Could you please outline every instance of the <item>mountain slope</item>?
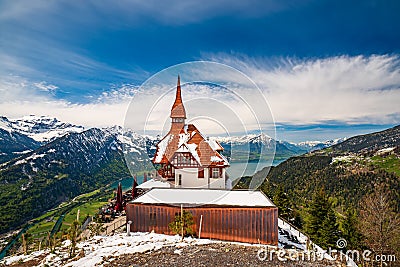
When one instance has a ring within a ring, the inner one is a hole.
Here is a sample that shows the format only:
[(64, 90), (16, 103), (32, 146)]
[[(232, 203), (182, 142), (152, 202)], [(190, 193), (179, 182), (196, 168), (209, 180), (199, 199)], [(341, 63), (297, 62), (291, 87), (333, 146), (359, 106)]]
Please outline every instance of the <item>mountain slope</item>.
[(9, 119), (5, 117), (0, 117), (0, 163), (6, 162), (23, 154), (31, 151), (47, 143), (65, 135), (68, 133), (77, 132), (82, 132), (85, 128), (82, 126), (78, 126), (63, 122), (51, 117), (30, 115), (19, 119)]
[(17, 132), (9, 131), (0, 128), (0, 163), (2, 163), (17, 157), (21, 155), (29, 152), (39, 147), (40, 143), (24, 135)]
[(400, 127), (398, 126), (387, 130), (376, 133), (353, 137), (341, 143), (325, 149), (309, 153), (301, 156), (293, 157), (271, 169), (262, 187), (263, 190), (271, 195), (278, 186), (282, 186), (284, 190), (292, 201), (300, 205), (306, 205), (315, 191), (324, 188), (327, 194), (334, 200), (338, 206), (357, 206), (362, 197), (372, 192), (378, 184), (383, 184), (387, 189), (395, 193), (397, 204), (400, 208)]
[[(57, 205), (64, 200), (85, 192), (93, 190), (112, 182), (130, 175), (125, 163), (122, 151), (122, 145), (119, 133), (94, 128), (80, 133), (69, 133), (39, 148), (20, 157), (0, 165), (0, 203), (2, 207), (0, 211), (0, 232), (6, 231), (28, 220)], [(134, 159), (137, 163), (147, 157), (147, 152), (138, 150)], [(132, 141), (129, 145), (134, 146), (136, 142)], [(137, 168), (144, 168), (144, 164)]]
[(341, 143), (332, 146), (333, 151), (342, 152), (352, 152), (356, 153), (369, 152), (390, 147), (395, 147), (400, 146), (400, 125), (395, 127), (382, 131), (374, 133), (352, 137)]

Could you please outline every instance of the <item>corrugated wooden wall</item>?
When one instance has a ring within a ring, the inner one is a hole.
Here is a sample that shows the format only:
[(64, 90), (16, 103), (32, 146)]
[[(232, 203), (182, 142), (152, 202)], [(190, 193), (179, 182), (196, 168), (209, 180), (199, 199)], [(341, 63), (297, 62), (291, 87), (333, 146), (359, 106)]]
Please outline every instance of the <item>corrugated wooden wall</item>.
[[(201, 206), (199, 207), (187, 207), (183, 209), (190, 211), (193, 215), (195, 224), (193, 227), (198, 237), (200, 218), (203, 214), (203, 219), (201, 237), (221, 240), (278, 245), (278, 209), (275, 207), (209, 207)], [(127, 221), (132, 220), (131, 231), (145, 232), (154, 230), (156, 233), (169, 234), (173, 234), (169, 229), (168, 224), (173, 221), (176, 214), (180, 214), (180, 208), (172, 206), (133, 204), (127, 204)]]

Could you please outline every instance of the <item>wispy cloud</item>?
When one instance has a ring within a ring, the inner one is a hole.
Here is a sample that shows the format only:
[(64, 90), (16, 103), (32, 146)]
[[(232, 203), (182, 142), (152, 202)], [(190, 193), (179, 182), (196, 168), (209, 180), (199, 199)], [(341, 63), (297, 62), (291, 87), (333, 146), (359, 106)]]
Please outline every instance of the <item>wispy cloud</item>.
[(131, 66), (130, 69), (121, 69), (93, 59), (83, 53), (79, 53), (56, 44), (52, 45), (51, 42), (45, 44), (38, 40), (30, 40), (29, 38), (21, 37), (25, 42), (29, 42), (30, 46), (25, 49), (23, 54), (19, 54), (18, 50), (9, 50), (9, 52), (0, 52), (0, 59), (2, 63), (0, 66), (0, 79), (7, 80), (11, 77), (19, 76), (32, 81), (38, 81), (33, 84), (41, 90), (46, 90), (55, 91), (58, 87), (60, 91), (69, 92), (63, 97), (79, 100), (86, 101), (86, 97), (109, 90), (112, 84), (124, 84), (128, 82), (141, 81), (150, 75), (148, 72), (136, 66)]
[(40, 82), (34, 83), (34, 85), (38, 88), (43, 91), (52, 92), (56, 90), (57, 88), (58, 90), (58, 86), (57, 86), (50, 84), (46, 83), (48, 82), (42, 81)]
[(400, 58), (396, 55), (343, 56), (320, 59), (257, 59), (245, 57), (239, 58), (224, 54), (208, 56), (208, 59), (226, 63), (239, 69), (251, 77), (261, 88), (268, 100), (276, 120), (279, 123), (299, 124), (326, 123), (330, 121), (338, 121), (352, 124), (373, 123), (377, 124), (400, 123), (400, 110), (398, 104), (400, 100)]
[[(307, 134), (310, 134), (310, 129), (319, 125), (335, 125), (335, 129), (345, 125), (388, 125), (400, 123), (400, 111), (398, 107), (400, 100), (400, 60), (397, 55), (345, 56), (320, 59), (276, 59), (272, 60), (248, 58), (244, 57), (239, 58), (227, 55), (208, 56), (215, 61), (223, 62), (237, 68), (250, 77), (260, 88), (269, 103), (276, 122), (280, 129), (300, 129), (307, 127)], [(152, 129), (169, 126), (169, 119), (168, 115), (174, 95), (173, 82), (166, 87), (155, 88), (143, 94), (140, 101), (134, 96), (142, 89), (135, 84), (116, 85), (92, 96), (89, 102), (85, 103), (69, 101), (55, 96), (53, 90), (58, 91), (64, 89), (45, 81), (34, 81), (16, 76), (9, 76), (0, 80), (0, 111), (3, 116), (18, 117), (29, 114), (48, 115), (55, 116), (62, 120), (88, 126), (96, 126), (123, 125), (128, 107), (132, 98), (137, 112), (130, 117), (131, 123), (142, 126), (146, 119), (148, 108), (155, 104), (155, 99), (159, 101), (155, 107), (153, 115), (148, 122)], [(185, 85), (183, 97), (190, 118), (198, 118), (197, 124), (209, 134), (217, 134), (223, 130), (219, 125), (208, 125), (209, 121), (200, 119), (205, 115), (221, 121), (240, 132), (244, 130), (240, 125), (250, 114), (229, 91), (216, 87)], [(242, 90), (241, 94), (245, 93), (248, 101), (257, 103), (255, 91)], [(230, 73), (211, 73), (218, 79), (229, 79)], [(183, 82), (191, 81), (189, 74), (182, 77)], [(325, 130), (324, 137), (330, 136)], [(337, 129), (336, 136), (340, 137)]]

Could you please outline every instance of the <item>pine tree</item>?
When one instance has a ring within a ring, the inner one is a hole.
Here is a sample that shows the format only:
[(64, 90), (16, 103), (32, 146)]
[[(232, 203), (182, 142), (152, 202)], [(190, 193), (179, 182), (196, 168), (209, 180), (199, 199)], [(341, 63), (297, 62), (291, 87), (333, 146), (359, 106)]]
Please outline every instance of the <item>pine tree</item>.
[(307, 214), (305, 218), (305, 232), (309, 235), (313, 242), (323, 247), (323, 248), (334, 247), (336, 242), (338, 238), (338, 225), (335, 212), (323, 188), (315, 193), (308, 209), (307, 210)]
[(347, 249), (359, 249), (360, 243), (362, 236), (357, 228), (358, 219), (357, 215), (358, 215), (356, 210), (355, 209), (350, 207), (346, 209), (345, 216), (343, 220), (341, 228), (342, 232), (342, 236), (347, 242)]
[(280, 184), (277, 188), (274, 195), (273, 200), (276, 206), (277, 205), (279, 209), (279, 216), (280, 216), (285, 219), (290, 220), (291, 211), (290, 206), (291, 208), (291, 204), (287, 195), (284, 191), (283, 186)]
[(318, 232), (318, 233), (320, 237), (320, 241), (319, 245), (325, 248), (329, 247), (334, 248), (339, 237), (338, 229), (338, 225), (336, 215), (334, 209), (331, 207), (329, 207), (327, 214), (324, 220), (323, 221), (322, 225)]
[(320, 237), (319, 230), (322, 226), (324, 220), (328, 212), (328, 201), (324, 189), (320, 189), (320, 190), (316, 192), (313, 196), (312, 200), (307, 210), (307, 214), (305, 218), (305, 230), (306, 232), (314, 242), (320, 242)]

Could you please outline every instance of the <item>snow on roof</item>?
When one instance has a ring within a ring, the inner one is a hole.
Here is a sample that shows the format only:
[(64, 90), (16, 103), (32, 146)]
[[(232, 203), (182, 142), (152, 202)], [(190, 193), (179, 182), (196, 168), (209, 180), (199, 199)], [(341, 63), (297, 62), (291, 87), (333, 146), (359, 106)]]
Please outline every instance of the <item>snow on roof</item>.
[(261, 207), (275, 207), (271, 200), (266, 197), (262, 192), (258, 191), (235, 190), (231, 191), (227, 190), (194, 189), (170, 188), (171, 189), (162, 188), (155, 188), (132, 201), (129, 203), (159, 204), (178, 204), (201, 205), (215, 205), (238, 206), (245, 206), (250, 207), (254, 206)]
[(224, 162), (224, 166), (229, 166), (229, 162), (228, 161), (223, 155), (218, 153), (218, 156), (211, 156), (210, 159), (211, 162)]
[(211, 139), (206, 141), (210, 146), (213, 150), (217, 151), (218, 150), (223, 150), (223, 147), (215, 140), (214, 140)]
[[(175, 152), (182, 153), (190, 153), (201, 166), (229, 166), (229, 162), (219, 152), (224, 149), (215, 141), (206, 140), (198, 129), (192, 124), (185, 124), (182, 128), (176, 127), (172, 127), (170, 131), (157, 145), (157, 149), (152, 163), (163, 163), (165, 164), (173, 160)], [(210, 159), (214, 156), (220, 158), (220, 160), (216, 160), (216, 158)]]
[(187, 134), (187, 125), (185, 125), (185, 129), (186, 128), (184, 135), (183, 133), (179, 134), (179, 140), (178, 147), (182, 146), (182, 145), (187, 143), (190, 137), (190, 134)]
[(157, 146), (159, 150), (156, 153), (156, 155), (154, 161), (155, 163), (159, 163), (161, 162), (164, 155), (166, 149), (170, 140), (172, 140), (173, 135), (168, 135), (158, 143)]
[(138, 186), (137, 187), (137, 188), (144, 189), (149, 189), (159, 187), (168, 188), (170, 187), (170, 183), (159, 180), (158, 180), (151, 179), (143, 183)]
[(187, 146), (190, 151), (190, 152), (199, 164), (201, 164), (201, 163), (200, 159), (196, 150), (197, 149), (197, 145), (195, 144), (187, 144)]
[(211, 156), (210, 159), (211, 162), (219, 162), (223, 160), (219, 157), (217, 156)]

